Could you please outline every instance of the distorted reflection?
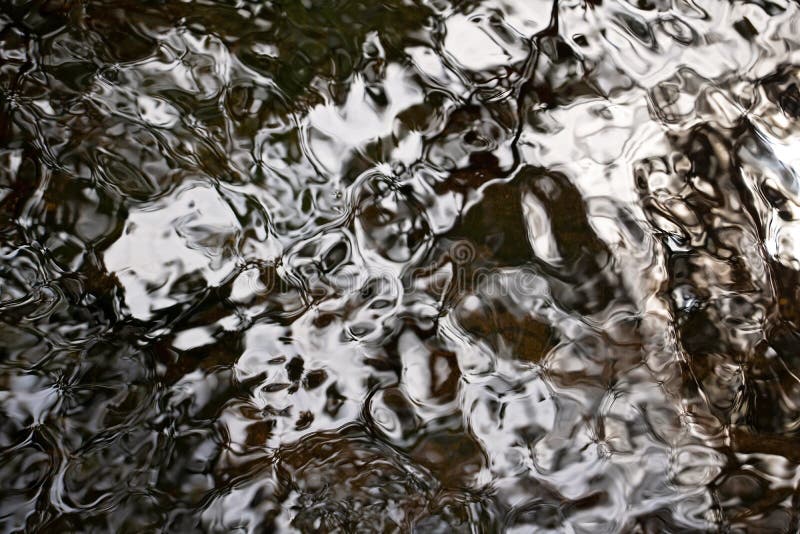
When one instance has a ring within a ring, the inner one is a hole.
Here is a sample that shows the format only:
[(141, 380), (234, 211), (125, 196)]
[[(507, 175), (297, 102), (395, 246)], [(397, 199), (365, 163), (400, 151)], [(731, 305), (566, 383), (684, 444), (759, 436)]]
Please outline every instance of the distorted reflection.
[(797, 531), (800, 516), (800, 5), (788, 0), (467, 0), (183, 0), (12, 0), (0, 5), (0, 528), (4, 532), (329, 532), (574, 532)]

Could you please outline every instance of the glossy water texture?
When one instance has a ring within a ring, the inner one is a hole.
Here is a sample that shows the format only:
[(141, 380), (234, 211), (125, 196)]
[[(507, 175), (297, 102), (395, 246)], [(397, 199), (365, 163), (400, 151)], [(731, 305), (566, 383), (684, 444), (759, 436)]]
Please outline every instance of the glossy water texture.
[(0, 532), (574, 532), (798, 531), (800, 520), (800, 14), (797, 1), (602, 0), (276, 0), (272, 1), (4, 0), (0, 6)]

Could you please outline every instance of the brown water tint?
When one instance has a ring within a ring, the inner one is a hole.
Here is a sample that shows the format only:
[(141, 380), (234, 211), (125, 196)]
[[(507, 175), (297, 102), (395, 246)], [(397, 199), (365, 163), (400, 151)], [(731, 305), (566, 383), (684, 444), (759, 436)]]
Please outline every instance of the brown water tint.
[(0, 519), (1, 532), (575, 532), (798, 531), (800, 520), (800, 12), (797, 1), (580, 0), (290, 0), (283, 1), (3, 0), (0, 4)]

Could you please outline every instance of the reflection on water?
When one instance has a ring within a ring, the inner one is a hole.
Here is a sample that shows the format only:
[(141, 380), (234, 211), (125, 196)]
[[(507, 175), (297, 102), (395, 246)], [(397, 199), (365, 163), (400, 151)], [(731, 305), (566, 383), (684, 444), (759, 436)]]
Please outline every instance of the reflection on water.
[(528, 532), (795, 531), (800, 524), (800, 11), (790, 0), (562, 0), (349, 0), (262, 1), (10, 0), (0, 5), (0, 519), (1, 531), (222, 532), (307, 531)]

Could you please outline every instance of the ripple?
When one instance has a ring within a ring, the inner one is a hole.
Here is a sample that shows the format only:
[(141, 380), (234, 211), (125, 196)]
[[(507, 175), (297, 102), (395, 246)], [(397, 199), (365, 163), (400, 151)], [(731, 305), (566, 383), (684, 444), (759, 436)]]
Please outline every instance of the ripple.
[(787, 0), (733, 2), (448, 0), (253, 2), (34, 1), (9, 2), (0, 14), (0, 531), (321, 531), (507, 532), (796, 531), (799, 407), (800, 158), (800, 12)]

